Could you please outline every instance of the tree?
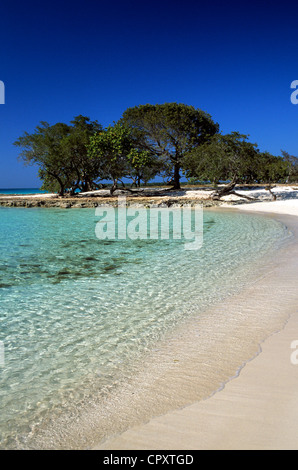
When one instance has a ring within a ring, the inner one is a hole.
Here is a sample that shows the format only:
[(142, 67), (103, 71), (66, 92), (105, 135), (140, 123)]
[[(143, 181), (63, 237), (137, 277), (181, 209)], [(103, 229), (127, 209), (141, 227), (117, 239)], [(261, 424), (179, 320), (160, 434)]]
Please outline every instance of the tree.
[(162, 164), (162, 168), (170, 170), (175, 190), (180, 188), (180, 173), (184, 156), (194, 148), (202, 144), (219, 130), (218, 124), (214, 123), (210, 115), (198, 109), (184, 104), (170, 103), (152, 105), (149, 104), (128, 108), (123, 114), (121, 122), (128, 126), (132, 131), (133, 136), (139, 147), (147, 151), (152, 155), (156, 156)]
[(48, 122), (42, 122), (37, 126), (32, 134), (25, 132), (14, 144), (22, 149), (20, 153), (19, 158), (23, 160), (26, 165), (38, 165), (39, 169), (39, 176), (43, 182), (42, 189), (51, 191), (56, 190), (62, 197), (66, 189), (85, 188), (92, 184), (92, 178), (98, 178), (96, 172), (95, 163), (87, 158), (87, 144), (91, 135), (102, 127), (95, 121), (91, 123), (89, 118), (82, 116), (76, 116), (70, 125), (63, 123), (57, 123), (51, 126)]
[(80, 115), (75, 117), (71, 124), (69, 135), (65, 138), (63, 143), (64, 147), (64, 152), (66, 159), (71, 162), (72, 172), (74, 179), (71, 184), (72, 192), (79, 188), (82, 191), (89, 191), (98, 187), (97, 180), (100, 179), (100, 173), (98, 167), (98, 162), (96, 158), (91, 158), (87, 151), (90, 139), (94, 134), (102, 130), (102, 126), (96, 121), (90, 121), (90, 118)]
[(43, 182), (43, 190), (54, 187), (58, 188), (59, 194), (63, 195), (66, 187), (70, 184), (71, 178), (71, 174), (70, 162), (65, 159), (63, 142), (65, 137), (69, 135), (70, 128), (67, 124), (59, 123), (51, 126), (46, 122), (42, 122), (36, 128), (34, 133), (30, 134), (26, 132), (13, 144), (23, 149), (18, 157), (23, 160), (26, 166), (36, 164), (39, 166), (39, 175)]
[(222, 188), (218, 188), (214, 195), (214, 199), (218, 199), (227, 194), (231, 193), (239, 182), (252, 182), (256, 176), (257, 168), (258, 150), (256, 145), (247, 141), (248, 137), (237, 132), (233, 132), (225, 135), (217, 134), (211, 137), (209, 141), (195, 148), (185, 156), (183, 161), (185, 173), (188, 178), (196, 178), (211, 181), (215, 187), (222, 181), (228, 181), (228, 184)]
[(124, 185), (123, 178), (131, 178), (133, 181), (132, 185), (140, 186), (141, 180), (147, 181), (155, 176), (159, 170), (158, 162), (156, 160), (155, 156), (148, 151), (138, 147), (130, 129), (120, 122), (118, 122), (102, 131), (91, 137), (88, 147), (88, 157), (96, 161), (99, 168), (99, 173), (106, 179), (111, 179), (113, 183), (110, 191), (112, 195), (118, 187), (118, 182), (121, 182), (123, 190), (132, 191)]
[(91, 137), (88, 146), (88, 157), (97, 161), (98, 171), (102, 178), (112, 180), (111, 195), (117, 189), (119, 180), (121, 182), (123, 187), (125, 186), (122, 180), (129, 174), (129, 163), (127, 157), (132, 149), (132, 143), (130, 137), (130, 131), (124, 126), (118, 123), (113, 126), (108, 126), (107, 128)]
[(297, 182), (298, 180), (298, 157), (289, 154), (288, 152), (281, 150), (282, 157), (285, 162), (287, 163), (288, 167), (288, 172), (286, 182)]
[(272, 192), (273, 184), (285, 181), (287, 178), (289, 169), (288, 164), (282, 157), (273, 155), (268, 152), (264, 152), (259, 154), (258, 159), (258, 174), (257, 176), (258, 182), (267, 184), (266, 190), (267, 189), (273, 197), (273, 200), (276, 200), (276, 195)]
[(274, 156), (268, 152), (264, 152), (259, 154), (258, 161), (258, 173), (257, 178), (259, 182), (268, 184), (269, 186), (273, 183), (278, 183), (286, 180), (288, 175), (288, 165), (281, 156)]
[(129, 171), (129, 175), (133, 180), (132, 184), (140, 188), (141, 181), (145, 181), (145, 185), (150, 179), (152, 179), (161, 171), (161, 167), (158, 160), (146, 150), (141, 150), (133, 147), (133, 140), (132, 145), (131, 151), (128, 153), (127, 157), (130, 167)]

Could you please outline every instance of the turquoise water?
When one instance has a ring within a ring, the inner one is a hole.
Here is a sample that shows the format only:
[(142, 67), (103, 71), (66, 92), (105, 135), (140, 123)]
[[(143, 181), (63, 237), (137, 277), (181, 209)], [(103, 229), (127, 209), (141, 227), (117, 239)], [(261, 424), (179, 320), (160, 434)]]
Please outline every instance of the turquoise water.
[(0, 195), (12, 195), (10, 194), (19, 195), (39, 194), (41, 194), (47, 193), (47, 191), (43, 191), (37, 188), (0, 188)]
[(105, 398), (121, 381), (133, 376), (138, 362), (163, 336), (191, 314), (197, 315), (213, 303), (219, 301), (239, 287), (250, 266), (262, 256), (271, 252), (288, 235), (285, 227), (275, 220), (239, 213), (204, 212), (204, 245), (199, 251), (185, 251), (181, 240), (98, 240), (95, 235), (95, 227), (98, 220), (93, 209), (44, 209), (0, 208), (1, 237), (0, 242), (0, 338), (5, 348), (5, 364), (0, 367), (0, 439), (2, 448), (30, 447), (30, 436), (51, 416), (66, 413), (92, 391)]

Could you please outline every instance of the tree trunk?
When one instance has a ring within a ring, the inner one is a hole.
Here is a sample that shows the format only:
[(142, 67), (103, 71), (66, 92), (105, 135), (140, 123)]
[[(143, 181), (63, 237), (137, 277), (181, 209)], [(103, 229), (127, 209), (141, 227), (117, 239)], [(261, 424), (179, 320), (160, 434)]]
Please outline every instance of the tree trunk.
[(237, 183), (236, 184), (236, 180), (233, 179), (232, 182), (231, 182), (222, 188), (218, 189), (212, 197), (213, 200), (220, 200), (220, 198), (233, 192), (234, 189)]
[(59, 196), (63, 197), (64, 195), (64, 186), (60, 186)]
[(240, 194), (235, 191), (234, 190), (237, 184), (237, 177), (235, 176), (231, 182), (222, 188), (217, 190), (213, 196), (212, 197), (213, 200), (219, 200), (224, 196), (231, 194), (238, 196), (236, 197), (244, 198), (250, 200), (256, 200), (254, 199), (256, 198), (245, 195)]
[(65, 188), (65, 184), (63, 184), (63, 183), (59, 176), (54, 173), (53, 173), (49, 171), (48, 170), (48, 174), (56, 179), (60, 187), (59, 194), (59, 196), (64, 196)]
[(180, 165), (179, 163), (175, 163), (174, 168), (174, 175), (173, 182), (174, 184), (173, 189), (177, 189), (175, 190), (181, 189), (180, 182)]
[(269, 184), (266, 188), (269, 192), (272, 197), (273, 201), (276, 201), (277, 199), (276, 193), (275, 195), (272, 191), (272, 189), (276, 186), (272, 186), (270, 182)]
[(113, 179), (113, 184), (111, 188), (110, 189), (110, 195), (114, 195), (113, 194), (117, 188), (117, 179), (115, 179), (114, 181)]

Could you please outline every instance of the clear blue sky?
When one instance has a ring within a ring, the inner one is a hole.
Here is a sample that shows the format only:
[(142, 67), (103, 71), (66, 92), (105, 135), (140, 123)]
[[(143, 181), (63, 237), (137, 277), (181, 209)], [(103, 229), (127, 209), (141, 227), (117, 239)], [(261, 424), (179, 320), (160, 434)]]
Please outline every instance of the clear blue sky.
[(219, 125), (222, 132), (238, 131), (250, 135), (250, 140), (257, 143), (262, 151), (266, 150), (276, 155), (283, 149), (294, 155), (298, 155), (298, 107), (290, 102), (291, 81), (298, 79), (297, 43), (298, 5), (291, 1), (215, 1), (163, 0), (138, 1), (66, 0), (52, 2), (0, 0), (0, 78), (6, 85), (6, 103), (0, 106), (0, 188), (25, 187), (40, 187), (36, 168), (25, 167), (17, 160), (18, 150), (12, 143), (25, 131), (32, 132), (39, 121), (58, 122), (69, 122), (74, 116), (82, 114), (98, 120), (104, 127), (117, 120), (127, 107), (148, 103), (178, 102), (188, 104), (208, 112)]

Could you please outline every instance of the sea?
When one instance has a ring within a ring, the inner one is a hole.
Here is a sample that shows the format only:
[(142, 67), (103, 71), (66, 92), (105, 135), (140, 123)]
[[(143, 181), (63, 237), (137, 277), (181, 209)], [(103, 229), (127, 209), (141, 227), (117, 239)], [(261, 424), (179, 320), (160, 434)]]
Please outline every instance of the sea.
[(22, 195), (41, 194), (46, 194), (47, 192), (48, 191), (44, 191), (37, 188), (0, 188), (0, 195)]
[[(136, 378), (152, 354), (190, 317), (200, 317), (212, 305), (220, 303), (255, 279), (263, 259), (273, 256), (290, 235), (284, 225), (272, 218), (233, 211), (203, 210), (203, 243), (199, 250), (186, 250), (181, 239), (99, 239), (95, 232), (100, 217), (94, 209), (26, 208), (12, 208), (0, 207), (0, 354), (0, 428), (0, 449), (38, 449), (89, 448), (92, 444), (88, 437), (94, 435), (100, 441), (134, 423), (143, 412), (133, 407), (133, 401), (127, 398), (127, 386), (134, 383), (131, 395), (143, 394), (155, 379), (146, 366), (146, 383), (138, 390), (140, 382)], [(172, 395), (165, 387), (160, 395), (171, 406)], [(8, 191), (20, 194), (29, 194), (33, 189)], [(125, 408), (120, 404), (125, 394), (126, 406), (123, 417), (119, 411)], [(197, 349), (201, 341), (198, 333)], [(211, 331), (214, 319), (210, 318)], [(180, 358), (173, 357), (173, 364)]]

